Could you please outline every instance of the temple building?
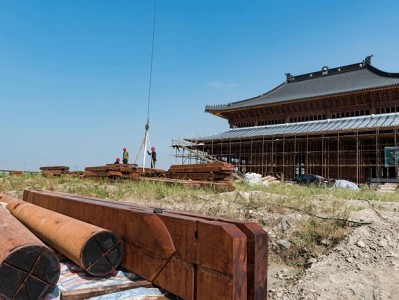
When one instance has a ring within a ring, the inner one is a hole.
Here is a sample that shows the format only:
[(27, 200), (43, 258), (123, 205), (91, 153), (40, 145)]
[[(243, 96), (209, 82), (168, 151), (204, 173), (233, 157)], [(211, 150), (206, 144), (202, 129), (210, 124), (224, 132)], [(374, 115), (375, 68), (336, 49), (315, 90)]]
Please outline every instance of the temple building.
[(291, 180), (298, 174), (314, 174), (333, 179), (346, 179), (357, 183), (372, 182), (398, 182), (399, 164), (399, 73), (391, 73), (380, 70), (371, 65), (371, 55), (361, 62), (335, 68), (323, 67), (318, 71), (295, 76), (288, 73), (284, 82), (278, 86), (263, 94), (249, 99), (220, 105), (207, 105), (205, 111), (228, 121), (230, 129), (225, 132), (205, 137), (185, 139), (184, 145), (179, 145), (181, 157), (196, 157), (203, 162), (215, 159), (232, 163), (238, 172), (255, 172), (264, 175), (269, 174)]

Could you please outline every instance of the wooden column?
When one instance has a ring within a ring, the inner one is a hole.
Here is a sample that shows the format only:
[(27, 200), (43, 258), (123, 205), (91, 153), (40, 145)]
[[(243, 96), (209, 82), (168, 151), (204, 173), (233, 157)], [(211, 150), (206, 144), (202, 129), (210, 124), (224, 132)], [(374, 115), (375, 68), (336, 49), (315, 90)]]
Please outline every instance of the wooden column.
[(123, 257), (123, 241), (114, 233), (110, 231), (69, 217), (6, 195), (0, 194), (0, 201), (8, 203), (7, 209), (21, 222), (27, 227), (37, 236), (63, 254), (90, 274), (96, 276), (104, 276), (109, 274), (115, 270), (121, 262)]
[[(56, 285), (60, 275), (60, 263), (55, 253), (42, 242), (21, 223), (13, 216), (9, 213), (7, 209), (0, 205), (0, 299), (39, 299), (45, 297)], [(0, 203), (3, 200), (0, 194)]]

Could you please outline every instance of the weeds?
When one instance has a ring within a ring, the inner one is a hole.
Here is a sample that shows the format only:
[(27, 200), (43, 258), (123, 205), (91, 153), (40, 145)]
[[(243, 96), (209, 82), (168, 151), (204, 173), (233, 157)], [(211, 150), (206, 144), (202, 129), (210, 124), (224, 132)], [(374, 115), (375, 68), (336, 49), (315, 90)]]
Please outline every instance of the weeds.
[[(102, 180), (96, 181), (67, 176), (57, 177), (44, 177), (39, 174), (27, 175), (18, 176), (0, 175), (0, 192), (4, 192), (16, 197), (22, 198), (23, 189), (40, 190), (48, 190), (116, 200), (120, 200), (162, 207), (167, 207), (215, 216), (256, 222), (268, 232), (275, 231), (276, 238), (289, 240), (293, 246), (288, 249), (275, 252), (289, 264), (298, 267), (306, 267), (308, 259), (325, 253), (344, 238), (350, 229), (347, 222), (350, 212), (357, 211), (362, 209), (358, 202), (351, 203), (346, 200), (366, 200), (372, 205), (378, 201), (399, 201), (398, 193), (392, 194), (381, 194), (367, 188), (363, 188), (359, 191), (354, 191), (314, 186), (306, 187), (294, 185), (283, 184), (264, 187), (249, 187), (243, 184), (235, 184), (236, 191), (219, 194), (211, 189), (198, 189), (177, 185), (167, 185), (163, 183), (143, 181)], [(296, 218), (289, 229), (277, 232), (276, 230), (283, 217), (289, 217)]]

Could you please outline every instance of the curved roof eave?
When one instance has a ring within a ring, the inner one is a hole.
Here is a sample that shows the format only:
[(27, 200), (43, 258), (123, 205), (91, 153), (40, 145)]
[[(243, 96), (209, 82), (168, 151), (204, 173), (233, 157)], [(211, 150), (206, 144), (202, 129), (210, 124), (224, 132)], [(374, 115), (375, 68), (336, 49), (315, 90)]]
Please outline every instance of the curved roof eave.
[(220, 105), (206, 105), (205, 111), (211, 113), (220, 115), (222, 112), (277, 103), (281, 103), (296, 100), (294, 101), (308, 100), (323, 97), (328, 97), (362, 91), (370, 91), (382, 88), (387, 88), (399, 86), (399, 73), (389, 73), (378, 69), (369, 64), (364, 64), (360, 63), (344, 67), (332, 69), (331, 74), (325, 75), (318, 73), (313, 76), (313, 73), (296, 76), (292, 76), (284, 82), (268, 92), (258, 96), (244, 100)]

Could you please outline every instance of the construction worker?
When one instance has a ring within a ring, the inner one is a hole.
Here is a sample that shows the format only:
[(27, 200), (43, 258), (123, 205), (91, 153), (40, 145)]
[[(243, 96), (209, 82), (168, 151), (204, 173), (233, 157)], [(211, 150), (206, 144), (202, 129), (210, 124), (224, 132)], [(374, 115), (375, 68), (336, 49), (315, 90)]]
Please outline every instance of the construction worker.
[(126, 149), (127, 148), (123, 148), (123, 164), (128, 164), (129, 156), (129, 154)]
[(113, 163), (116, 164), (120, 164), (120, 159), (121, 158), (117, 157), (115, 162)]
[(156, 160), (157, 162), (155, 147), (152, 146), (151, 149), (151, 154), (148, 150), (147, 152), (151, 157), (151, 168), (155, 168)]

